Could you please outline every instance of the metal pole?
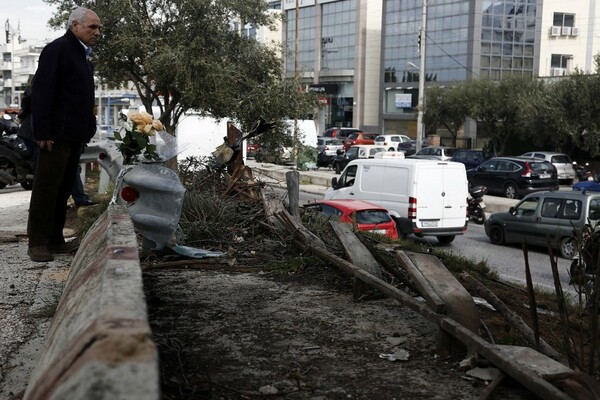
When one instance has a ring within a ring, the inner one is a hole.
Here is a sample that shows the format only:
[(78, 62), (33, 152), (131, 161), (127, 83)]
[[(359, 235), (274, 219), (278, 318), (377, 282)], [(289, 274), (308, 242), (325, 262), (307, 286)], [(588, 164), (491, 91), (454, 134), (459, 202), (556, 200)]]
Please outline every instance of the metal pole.
[(107, 133), (111, 131), (111, 98), (110, 94), (108, 94), (107, 99)]
[(419, 44), (420, 50), (419, 83), (418, 102), (417, 129), (417, 135), (416, 152), (422, 148), (421, 144), (424, 138), (424, 133), (423, 116), (425, 104), (425, 62), (426, 36), (427, 14), (427, 10), (428, 0), (423, 0), (422, 19), (421, 27), (419, 32), (420, 38), (420, 42)]
[[(299, 0), (296, 0), (295, 9), (295, 52), (294, 75), (295, 85), (298, 89), (298, 76), (299, 52), (298, 48), (299, 44), (299, 29), (298, 25), (299, 19)], [(298, 129), (297, 110), (294, 114), (294, 135), (293, 139), (294, 141), (294, 169), (298, 169), (298, 151), (299, 153), (298, 144)]]

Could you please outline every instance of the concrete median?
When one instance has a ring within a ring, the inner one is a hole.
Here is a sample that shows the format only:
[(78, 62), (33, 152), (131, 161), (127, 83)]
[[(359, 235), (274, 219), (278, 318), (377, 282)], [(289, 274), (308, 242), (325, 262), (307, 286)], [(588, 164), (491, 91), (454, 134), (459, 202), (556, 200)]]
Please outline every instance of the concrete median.
[(138, 246), (132, 223), (126, 208), (122, 206), (111, 205), (89, 230), (73, 260), (69, 276), (46, 339), (45, 347), (38, 364), (31, 376), (24, 399), (160, 399), (158, 356), (156, 347), (152, 340), (148, 322), (138, 252)]

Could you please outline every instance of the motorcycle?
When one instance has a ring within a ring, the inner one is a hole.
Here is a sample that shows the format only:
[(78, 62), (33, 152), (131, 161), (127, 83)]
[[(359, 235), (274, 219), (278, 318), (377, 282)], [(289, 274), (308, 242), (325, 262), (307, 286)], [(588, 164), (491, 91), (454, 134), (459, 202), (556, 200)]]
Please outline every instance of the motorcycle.
[(24, 140), (16, 134), (13, 133), (9, 134), (2, 134), (0, 137), (0, 190), (8, 185), (12, 185), (18, 183), (26, 190), (31, 190), (33, 185), (34, 165), (31, 152)]
[(320, 167), (326, 168), (330, 168), (332, 165), (333, 159), (336, 157), (333, 155), (327, 155), (324, 149), (322, 151), (318, 153), (317, 160), (317, 168), (322, 168)]
[(485, 223), (486, 217), (484, 209), (486, 207), (482, 197), (487, 193), (487, 188), (484, 186), (476, 186), (469, 189), (469, 195), (467, 207), (467, 215), (469, 220), (481, 225)]
[(8, 114), (4, 114), (0, 120), (0, 135), (7, 135), (14, 134), (18, 133), (19, 126), (12, 116)]
[(573, 166), (576, 172), (577, 177), (579, 182), (592, 181), (594, 180), (593, 177), (589, 164), (587, 162), (583, 165), (576, 163), (578, 162), (573, 162)]

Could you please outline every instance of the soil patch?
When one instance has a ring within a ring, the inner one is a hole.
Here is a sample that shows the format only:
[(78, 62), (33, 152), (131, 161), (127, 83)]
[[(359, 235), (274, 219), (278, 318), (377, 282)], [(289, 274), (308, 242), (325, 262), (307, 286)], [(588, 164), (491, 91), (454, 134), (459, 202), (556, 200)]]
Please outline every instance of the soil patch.
[[(278, 397), (294, 399), (477, 399), (486, 386), (485, 382), (468, 376), (457, 367), (462, 358), (440, 358), (435, 353), (438, 336), (437, 327), (389, 298), (353, 302), (351, 292), (352, 279), (333, 268), (318, 266), (293, 275), (260, 272), (242, 273), (202, 270), (157, 270), (144, 272), (144, 281), (152, 330), (160, 352), (163, 398), (168, 399), (264, 399)], [(530, 394), (510, 379), (492, 398), (532, 398)]]

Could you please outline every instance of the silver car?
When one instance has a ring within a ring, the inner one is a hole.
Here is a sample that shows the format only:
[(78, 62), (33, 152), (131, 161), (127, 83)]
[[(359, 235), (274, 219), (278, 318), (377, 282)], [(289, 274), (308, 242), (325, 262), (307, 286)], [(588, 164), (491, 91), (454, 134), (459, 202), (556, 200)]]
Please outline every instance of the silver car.
[(409, 157), (414, 158), (435, 159), (443, 161), (449, 161), (453, 156), (457, 149), (452, 147), (434, 146), (431, 146), (424, 148), (412, 156)]
[(324, 151), (326, 156), (333, 156), (337, 155), (337, 150), (343, 150), (343, 144), (342, 140), (334, 138), (326, 137), (317, 137), (317, 148), (319, 153)]
[(563, 183), (568, 185), (572, 185), (576, 178), (576, 172), (573, 166), (572, 161), (568, 155), (561, 153), (541, 151), (535, 151), (533, 152), (528, 152), (522, 155), (522, 157), (536, 158), (551, 162), (555, 166), (557, 170), (559, 183)]

